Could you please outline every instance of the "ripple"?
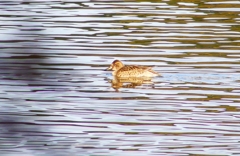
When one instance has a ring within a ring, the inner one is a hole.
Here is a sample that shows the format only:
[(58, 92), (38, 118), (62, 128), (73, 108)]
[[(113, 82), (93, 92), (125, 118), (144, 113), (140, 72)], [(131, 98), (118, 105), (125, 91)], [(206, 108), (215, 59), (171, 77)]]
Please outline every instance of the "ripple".
[[(74, 0), (65, 2), (57, 0), (51, 2), (42, 0), (23, 2), (13, 0), (0, 2), (0, 7), (2, 12), (0, 32), (2, 36), (0, 59), (0, 97), (1, 104), (0, 119), (1, 153), (8, 155), (75, 155), (79, 153), (83, 155), (207, 155), (239, 155), (239, 104), (240, 100), (239, 91), (239, 33), (238, 29), (239, 21), (239, 1), (220, 1), (196, 3), (192, 2), (176, 2), (172, 1), (156, 2), (143, 1), (139, 2), (129, 1), (84, 1), (78, 2)], [(151, 83), (141, 83), (137, 81), (123, 82), (117, 85), (112, 83), (112, 75), (103, 71), (114, 59), (122, 60), (126, 64), (135, 64), (152, 66), (161, 76), (151, 80)]]

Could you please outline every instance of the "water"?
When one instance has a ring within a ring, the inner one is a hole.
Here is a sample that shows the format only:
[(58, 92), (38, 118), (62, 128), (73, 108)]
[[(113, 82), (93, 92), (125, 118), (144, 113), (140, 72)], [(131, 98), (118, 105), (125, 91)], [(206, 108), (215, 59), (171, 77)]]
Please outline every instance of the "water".
[[(71, 155), (82, 156), (112, 156), (135, 155), (141, 156), (154, 155), (207, 155), (211, 156), (228, 155), (240, 155), (240, 115), (239, 111), (240, 97), (239, 62), (240, 58), (239, 21), (239, 1), (147, 1), (73, 1), (46, 1), (42, 0), (26, 1), (11, 0), (0, 2), (1, 15), (0, 20), (1, 46), (0, 61), (0, 99), (1, 103), (0, 116), (0, 147), (1, 155), (11, 155), (38, 156), (42, 155), (65, 156)], [(121, 60), (126, 64), (154, 65), (154, 70), (163, 75), (143, 83), (139, 80), (132, 80), (128, 82), (119, 82), (114, 80), (110, 73), (103, 71), (115, 59)]]

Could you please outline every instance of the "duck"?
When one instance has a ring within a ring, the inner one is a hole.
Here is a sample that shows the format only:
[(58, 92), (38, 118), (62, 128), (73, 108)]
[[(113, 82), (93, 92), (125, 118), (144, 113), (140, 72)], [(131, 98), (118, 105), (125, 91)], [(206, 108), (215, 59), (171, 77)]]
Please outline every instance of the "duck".
[(112, 75), (117, 77), (120, 78), (137, 77), (153, 77), (160, 76), (160, 74), (151, 69), (153, 68), (148, 66), (130, 65), (125, 65), (119, 60), (114, 60), (110, 66), (104, 71), (113, 71), (112, 74)]

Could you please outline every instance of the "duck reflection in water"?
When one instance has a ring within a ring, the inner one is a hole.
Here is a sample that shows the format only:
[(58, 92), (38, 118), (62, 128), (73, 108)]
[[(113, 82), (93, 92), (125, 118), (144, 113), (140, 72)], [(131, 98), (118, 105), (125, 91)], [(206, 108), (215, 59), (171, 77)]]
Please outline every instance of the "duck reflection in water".
[[(153, 84), (152, 79), (154, 77), (159, 76), (161, 75), (153, 70), (152, 71), (152, 67), (135, 65), (124, 65), (121, 61), (117, 60), (114, 60), (112, 63), (105, 71), (113, 71), (112, 74), (114, 77), (114, 79), (110, 81), (112, 83), (112, 87), (115, 89), (122, 88), (135, 88), (136, 86), (140, 86), (143, 84)], [(129, 84), (124, 85), (122, 84), (127, 83)]]

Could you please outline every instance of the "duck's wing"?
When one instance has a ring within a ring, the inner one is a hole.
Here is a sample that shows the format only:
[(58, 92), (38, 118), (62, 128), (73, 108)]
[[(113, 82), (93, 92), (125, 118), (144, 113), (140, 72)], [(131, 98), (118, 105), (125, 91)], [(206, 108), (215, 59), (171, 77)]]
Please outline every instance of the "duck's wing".
[(138, 70), (145, 72), (143, 71), (148, 71), (155, 74), (160, 75), (160, 74), (152, 69), (154, 66), (136, 66), (136, 68), (140, 69)]
[(132, 65), (128, 65), (126, 66), (125, 66), (118, 70), (116, 75), (120, 77), (134, 77), (147, 76), (146, 73), (147, 72), (151, 72), (149, 73), (157, 74), (157, 75), (159, 74), (151, 69), (153, 67), (143, 66)]
[(131, 65), (127, 65), (123, 67), (118, 71), (124, 72), (125, 71), (133, 71), (146, 70), (150, 70), (153, 68), (151, 67), (145, 66)]

